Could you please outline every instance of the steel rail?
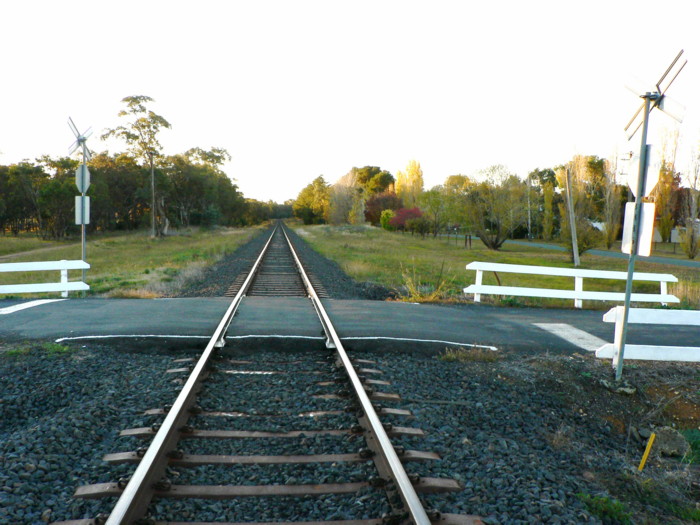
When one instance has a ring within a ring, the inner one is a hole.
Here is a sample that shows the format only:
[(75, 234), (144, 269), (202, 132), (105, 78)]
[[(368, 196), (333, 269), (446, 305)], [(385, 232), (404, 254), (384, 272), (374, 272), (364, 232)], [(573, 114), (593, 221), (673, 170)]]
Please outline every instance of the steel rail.
[(431, 522), (382, 424), (354, 368), (326, 311), (316, 293), (302, 265), (284, 228), (281, 229), (288, 243), (311, 300), (318, 314), (328, 339), (327, 346), (334, 347), (348, 375), (370, 428), (369, 430), (377, 440), (382, 458), (385, 462), (410, 519), (415, 525), (430, 525)]
[(189, 410), (192, 406), (206, 374), (207, 365), (216, 349), (224, 345), (226, 333), (233, 318), (255, 275), (277, 229), (278, 225), (268, 240), (243, 285), (230, 304), (189, 377), (162, 424), (111, 512), (105, 525), (126, 525), (144, 516), (154, 493), (154, 484), (160, 480), (168, 463), (168, 453), (173, 450), (180, 437), (180, 429), (190, 416)]

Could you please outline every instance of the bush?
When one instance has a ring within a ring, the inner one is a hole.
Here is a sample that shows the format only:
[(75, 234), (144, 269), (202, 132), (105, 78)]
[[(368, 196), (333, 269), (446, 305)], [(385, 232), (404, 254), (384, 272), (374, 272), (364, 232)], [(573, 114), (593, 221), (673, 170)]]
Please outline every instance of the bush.
[(395, 212), (390, 209), (386, 209), (381, 212), (380, 221), (381, 227), (386, 230), (390, 231), (394, 231), (395, 227), (391, 225), (390, 220), (395, 216)]
[(414, 233), (420, 234), (424, 238), (431, 230), (431, 224), (428, 220), (423, 217), (408, 219), (405, 224), (406, 229)]

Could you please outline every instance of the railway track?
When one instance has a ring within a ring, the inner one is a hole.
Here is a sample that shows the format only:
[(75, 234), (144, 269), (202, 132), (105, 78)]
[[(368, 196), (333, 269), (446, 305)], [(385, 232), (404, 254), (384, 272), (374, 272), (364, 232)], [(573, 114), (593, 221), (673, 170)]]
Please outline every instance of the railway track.
[[(373, 361), (355, 361), (347, 354), (316, 291), (282, 227), (278, 224), (248, 275), (230, 287), (235, 296), (199, 358), (181, 359), (167, 372), (181, 376), (183, 387), (171, 407), (145, 407), (145, 415), (154, 419), (153, 426), (123, 429), (120, 436), (150, 439), (149, 447), (107, 455), (104, 460), (113, 464), (130, 463), (137, 465), (128, 479), (78, 487), (75, 498), (118, 498), (108, 515), (57, 523), (64, 525), (168, 524), (172, 525), (222, 523), (327, 523), (339, 525), (416, 524), (480, 524), (477, 517), (447, 514), (425, 509), (418, 494), (462, 490), (453, 479), (410, 476), (404, 467), (412, 462), (440, 460), (437, 453), (393, 447), (390, 437), (414, 442), (423, 431), (406, 425), (411, 412), (387, 406), (400, 400)], [(223, 355), (226, 333), (241, 303), (246, 295), (308, 296), (325, 334), (325, 348), (311, 342), (307, 351), (292, 355), (271, 350), (233, 359)], [(310, 498), (328, 510), (328, 519), (306, 518)], [(198, 518), (196, 510), (215, 506), (201, 501), (217, 500), (216, 520)], [(265, 392), (244, 402), (238, 392)], [(283, 503), (275, 510), (270, 510), (275, 499)]]

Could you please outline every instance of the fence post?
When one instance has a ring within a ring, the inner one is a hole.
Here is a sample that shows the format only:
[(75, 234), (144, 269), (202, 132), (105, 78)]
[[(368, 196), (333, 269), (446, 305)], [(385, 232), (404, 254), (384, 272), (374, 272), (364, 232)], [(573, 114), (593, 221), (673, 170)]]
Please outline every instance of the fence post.
[[(62, 269), (61, 271), (60, 269), (61, 277), (61, 284), (68, 283), (68, 270), (66, 269)], [(68, 292), (69, 291), (65, 290), (61, 292), (61, 296), (65, 298), (69, 297), (68, 296)], [(64, 261), (66, 260), (62, 260), (62, 262)]]
[[(578, 292), (582, 292), (583, 290), (583, 278), (581, 277), (575, 277), (575, 291)], [(575, 308), (582, 308), (582, 299), (575, 299), (575, 305), (574, 303)]]
[[(482, 285), (482, 280), (483, 274), (482, 270), (478, 269), (477, 268), (476, 273), (475, 285), (479, 286)], [(474, 302), (480, 302), (480, 295), (482, 294), (476, 293), (474, 295)]]

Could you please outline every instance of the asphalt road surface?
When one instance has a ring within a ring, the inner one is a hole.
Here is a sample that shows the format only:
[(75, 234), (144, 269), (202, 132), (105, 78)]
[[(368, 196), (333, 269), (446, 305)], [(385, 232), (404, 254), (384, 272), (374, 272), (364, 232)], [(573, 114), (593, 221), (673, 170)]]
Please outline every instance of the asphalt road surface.
[[(603, 312), (591, 310), (532, 308), (510, 308), (476, 304), (448, 306), (357, 300), (323, 300), (341, 338), (349, 347), (370, 345), (375, 347), (400, 344), (407, 348), (473, 345), (532, 354), (550, 352), (559, 353), (594, 352), (600, 345), (613, 342), (614, 325), (602, 322)], [(144, 299), (88, 299), (38, 301), (0, 300), (0, 342), (7, 343), (29, 340), (81, 341), (117, 338), (165, 344), (169, 346), (191, 345), (192, 339), (209, 339), (230, 301), (226, 298)], [(244, 344), (275, 340), (293, 344), (315, 339), (323, 341), (321, 326), (308, 300), (304, 298), (246, 297), (228, 331), (228, 341)], [(698, 346), (698, 327), (671, 327), (659, 325), (630, 325), (627, 343), (684, 346)]]

